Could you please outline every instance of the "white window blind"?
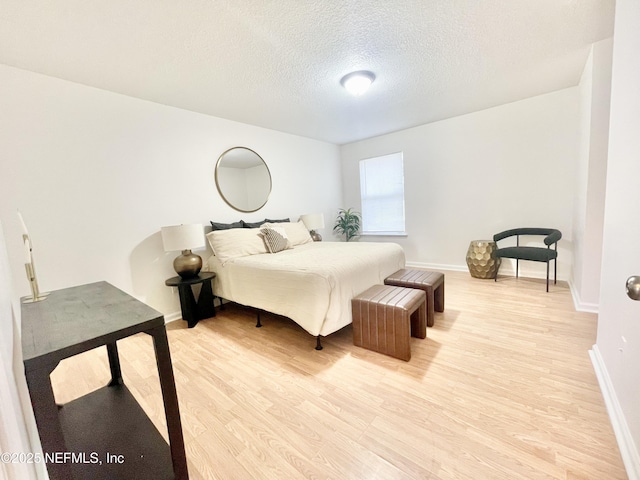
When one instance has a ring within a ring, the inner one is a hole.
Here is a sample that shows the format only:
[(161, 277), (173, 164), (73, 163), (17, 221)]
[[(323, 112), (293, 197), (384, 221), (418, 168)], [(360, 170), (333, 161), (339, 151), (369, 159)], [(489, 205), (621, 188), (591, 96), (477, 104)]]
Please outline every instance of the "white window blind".
[(362, 207), (362, 228), (364, 234), (398, 235), (405, 234), (403, 152), (392, 154), (360, 160), (361, 203)]

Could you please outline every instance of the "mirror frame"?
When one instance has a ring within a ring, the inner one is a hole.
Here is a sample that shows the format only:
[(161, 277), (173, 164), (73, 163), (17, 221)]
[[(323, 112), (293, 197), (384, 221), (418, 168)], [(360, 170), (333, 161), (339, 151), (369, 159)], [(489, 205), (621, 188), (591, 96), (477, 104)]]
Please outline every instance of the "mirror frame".
[[(241, 146), (237, 146), (225, 150), (219, 157), (215, 166), (215, 174), (214, 172), (216, 188), (218, 192), (227, 205), (237, 211), (245, 213), (251, 213), (260, 210), (268, 201), (272, 191), (273, 183), (271, 174), (268, 165), (258, 153), (249, 148)], [(266, 169), (269, 182), (268, 192), (264, 201), (257, 208), (248, 210), (240, 208), (232, 204), (230, 200), (224, 194), (220, 185), (218, 173), (218, 169), (225, 155), (232, 151), (238, 149), (247, 150), (256, 156), (262, 163)]]

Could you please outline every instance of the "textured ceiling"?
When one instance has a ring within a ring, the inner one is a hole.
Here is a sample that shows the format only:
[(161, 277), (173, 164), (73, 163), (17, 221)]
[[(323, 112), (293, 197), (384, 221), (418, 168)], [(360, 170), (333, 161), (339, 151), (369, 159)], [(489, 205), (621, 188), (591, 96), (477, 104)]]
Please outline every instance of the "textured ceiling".
[[(613, 35), (614, 0), (276, 0), (108, 0), (0, 0), (0, 63), (147, 100), (339, 144), (394, 131), (573, 86), (579, 82), (590, 44)], [(345, 73), (360, 69), (372, 70), (378, 77), (368, 92), (360, 97), (350, 97), (338, 82)]]

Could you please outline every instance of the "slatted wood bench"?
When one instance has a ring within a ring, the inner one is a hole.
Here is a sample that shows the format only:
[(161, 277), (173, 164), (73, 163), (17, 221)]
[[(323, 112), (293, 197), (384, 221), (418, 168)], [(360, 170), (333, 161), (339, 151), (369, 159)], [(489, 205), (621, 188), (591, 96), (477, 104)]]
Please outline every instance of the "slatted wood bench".
[(424, 290), (426, 294), (427, 312), (427, 327), (433, 327), (435, 320), (435, 311), (444, 312), (444, 274), (440, 272), (410, 269), (401, 269), (392, 274), (384, 280), (384, 284)]
[(352, 299), (353, 335), (354, 345), (407, 361), (411, 358), (410, 337), (426, 338), (426, 293), (421, 290), (385, 285), (375, 285), (356, 297)]

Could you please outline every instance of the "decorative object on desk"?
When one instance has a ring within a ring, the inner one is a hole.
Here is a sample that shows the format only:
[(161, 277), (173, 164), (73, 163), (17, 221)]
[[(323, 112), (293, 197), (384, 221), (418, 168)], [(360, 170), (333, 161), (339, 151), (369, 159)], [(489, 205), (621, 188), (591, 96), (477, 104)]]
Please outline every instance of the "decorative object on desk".
[(488, 279), (494, 279), (501, 264), (501, 259), (495, 257), (495, 252), (497, 248), (496, 242), (487, 240), (475, 240), (470, 242), (466, 257), (466, 262), (468, 266), (471, 276), (475, 278)]
[(306, 214), (300, 216), (300, 219), (304, 224), (309, 231), (311, 236), (314, 241), (322, 241), (322, 236), (315, 230), (321, 229), (325, 227), (323, 214)]
[(165, 251), (182, 251), (182, 255), (176, 257), (173, 263), (175, 271), (183, 278), (191, 278), (197, 276), (202, 267), (202, 259), (199, 255), (192, 253), (191, 249), (203, 247), (205, 242), (203, 226), (200, 224), (190, 224), (186, 225), (169, 226), (161, 228), (162, 238)]
[(360, 229), (361, 221), (361, 215), (360, 213), (349, 208), (350, 209), (340, 209), (334, 226), (333, 231), (341, 235), (345, 235), (347, 243), (352, 238), (357, 236)]
[(25, 254), (25, 267), (27, 276), (31, 289), (32, 295), (31, 299), (27, 299), (23, 300), (23, 303), (29, 303), (41, 301), (47, 298), (48, 293), (40, 293), (35, 270), (34, 259), (33, 261), (32, 245), (26, 225), (20, 212), (18, 211), (17, 213), (23, 232), (22, 236), (24, 244)]

